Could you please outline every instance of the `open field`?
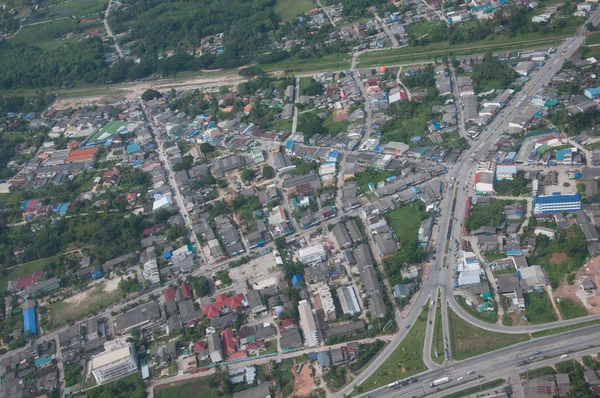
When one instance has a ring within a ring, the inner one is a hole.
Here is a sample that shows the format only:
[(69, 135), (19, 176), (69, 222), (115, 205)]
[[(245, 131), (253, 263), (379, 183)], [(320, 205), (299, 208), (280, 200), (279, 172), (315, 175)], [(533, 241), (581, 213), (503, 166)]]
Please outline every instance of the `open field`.
[(587, 35), (585, 43), (588, 45), (591, 45), (600, 44), (600, 32), (595, 32), (588, 35)]
[(0, 293), (4, 293), (6, 291), (8, 282), (19, 277), (36, 271), (41, 270), (53, 260), (56, 256), (47, 258), (40, 259), (26, 263), (13, 267), (6, 271), (6, 275), (4, 272), (0, 275)]
[(296, 73), (301, 72), (324, 71), (331, 71), (344, 70), (350, 68), (351, 57), (345, 53), (332, 53), (316, 59), (305, 59), (301, 60), (295, 59), (286, 59), (276, 63), (259, 65), (266, 72), (283, 70)]
[(110, 291), (107, 288), (107, 283), (103, 282), (96, 285), (92, 288), (61, 301), (54, 302), (50, 306), (50, 316), (53, 328), (69, 323), (74, 320), (82, 318), (86, 316), (97, 312), (109, 306), (123, 297), (122, 292), (118, 289)]
[(562, 319), (570, 319), (584, 316), (588, 315), (587, 309), (580, 304), (569, 298), (561, 298), (557, 305), (561, 313)]
[(486, 353), (531, 339), (528, 334), (507, 334), (488, 331), (476, 327), (461, 319), (455, 312), (448, 308), (449, 323), (450, 331), (450, 339), (453, 359), (457, 360), (461, 360)]
[(520, 378), (530, 380), (534, 378), (546, 375), (551, 375), (556, 374), (556, 371), (550, 366), (545, 366), (543, 367), (527, 371), (520, 374)]
[(53, 1), (54, 4), (49, 4), (51, 2), (46, 2), (48, 5), (44, 9), (36, 11), (28, 18), (27, 23), (30, 23), (67, 17), (81, 17), (88, 16), (91, 18), (99, 18), (99, 13), (105, 10), (108, 4), (108, 0), (68, 0), (70, 1), (55, 2)]
[(527, 311), (526, 309), (525, 315), (531, 324), (542, 324), (557, 321), (558, 317), (546, 292), (544, 291), (537, 291), (539, 292), (524, 293), (524, 295)]
[(280, 16), (284, 21), (292, 20), (298, 16), (298, 15), (311, 10), (315, 8), (318, 8), (318, 4), (316, 2), (309, 0), (277, 0), (274, 9), (276, 14)]
[(497, 379), (475, 386), (444, 396), (444, 398), (460, 398), (469, 396), (476, 393), (484, 391), (501, 386), (505, 383), (505, 379)]
[(596, 286), (600, 286), (600, 257), (594, 257), (587, 261), (577, 272), (572, 285), (569, 285), (567, 281), (563, 281), (553, 294), (555, 299), (560, 298), (559, 307), (564, 318), (565, 316), (561, 303), (563, 299), (568, 299), (573, 302), (577, 306), (584, 306), (588, 314), (596, 314), (600, 313), (600, 296), (594, 292), (588, 293), (581, 289), (581, 283), (585, 280), (589, 280)]
[(401, 243), (413, 241), (416, 239), (421, 222), (423, 219), (423, 212), (419, 212), (410, 206), (404, 206), (385, 214), (386, 219), (396, 234)]
[(427, 370), (422, 358), (427, 321), (428, 303), (424, 308), (406, 336), (395, 350), (368, 379), (363, 382), (360, 386), (360, 391), (368, 391), (375, 388), (386, 385), (394, 381), (404, 379), (413, 375)]

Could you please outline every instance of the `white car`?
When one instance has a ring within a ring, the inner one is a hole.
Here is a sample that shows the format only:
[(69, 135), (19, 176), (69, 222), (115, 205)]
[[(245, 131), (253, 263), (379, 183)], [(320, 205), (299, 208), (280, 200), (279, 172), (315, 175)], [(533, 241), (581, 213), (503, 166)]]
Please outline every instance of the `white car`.
[(457, 380), (459, 382), (463, 380), (465, 378), (461, 376), (462, 377), (458, 377)]

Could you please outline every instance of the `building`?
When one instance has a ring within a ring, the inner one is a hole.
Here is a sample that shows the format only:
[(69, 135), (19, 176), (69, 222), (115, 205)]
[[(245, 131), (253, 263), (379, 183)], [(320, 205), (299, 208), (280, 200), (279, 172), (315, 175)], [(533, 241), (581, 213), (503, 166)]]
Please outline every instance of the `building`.
[(299, 260), (303, 265), (311, 265), (318, 264), (326, 260), (327, 256), (324, 246), (321, 244), (316, 245), (304, 248), (298, 250), (298, 254)]
[[(517, 73), (522, 76), (528, 76), (533, 69), (534, 71), (535, 65), (535, 63), (530, 61), (525, 61), (518, 63), (514, 68)], [(537, 21), (532, 21), (535, 22)]]
[(213, 363), (217, 363), (223, 361), (223, 354), (220, 335), (217, 333), (208, 333), (207, 336), (207, 344), (210, 358)]
[(270, 398), (271, 396), (269, 386), (269, 382), (264, 382), (259, 384), (255, 387), (239, 392), (233, 394), (233, 398)]
[(70, 152), (65, 161), (65, 163), (89, 162), (93, 162), (98, 151), (100, 147), (92, 147), (90, 148), (75, 149)]
[(496, 179), (497, 181), (504, 180), (513, 180), (515, 177), (517, 173), (517, 167), (513, 165), (498, 165), (496, 168)]
[(557, 212), (574, 212), (581, 209), (581, 197), (579, 193), (568, 195), (564, 195), (559, 193), (555, 193), (551, 195), (539, 195), (534, 198), (534, 210), (535, 214)]
[(22, 309), (23, 319), (23, 328), (25, 333), (30, 333), (35, 336), (37, 336), (37, 321), (35, 307), (35, 300), (27, 300), (23, 305)]
[(524, 292), (526, 293), (538, 290), (542, 290), (548, 283), (546, 275), (543, 269), (538, 265), (534, 265), (524, 268), (518, 269), (518, 272), (521, 283), (521, 286)]
[(141, 305), (116, 317), (114, 330), (115, 334), (124, 334), (134, 328), (143, 328), (155, 321), (161, 318), (161, 316), (158, 303), (154, 302), (149, 302), (149, 303)]
[(351, 315), (357, 314), (361, 312), (360, 306), (355, 292), (353, 286), (344, 286), (337, 289), (337, 294), (343, 313)]
[(118, 379), (133, 373), (137, 372), (137, 358), (133, 344), (129, 343), (123, 344), (119, 340), (116, 340), (105, 343), (105, 352), (95, 356), (91, 359), (92, 365), (92, 372), (98, 384), (100, 384)]
[(352, 246), (352, 240), (347, 229), (343, 223), (338, 223), (333, 229), (333, 234), (336, 241), (340, 249), (346, 249)]
[(319, 339), (318, 332), (316, 324), (310, 304), (306, 300), (302, 300), (298, 303), (298, 307), (300, 318), (300, 325), (304, 335), (304, 345), (307, 347), (314, 347), (319, 345)]

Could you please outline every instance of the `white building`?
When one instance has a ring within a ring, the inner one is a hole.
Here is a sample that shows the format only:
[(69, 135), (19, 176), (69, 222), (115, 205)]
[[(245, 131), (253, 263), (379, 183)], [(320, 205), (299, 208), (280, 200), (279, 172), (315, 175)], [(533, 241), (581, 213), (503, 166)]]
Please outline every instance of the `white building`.
[(553, 239), (555, 236), (555, 231), (549, 228), (538, 226), (537, 225), (534, 231), (535, 236), (542, 235), (546, 236), (551, 239)]
[(340, 301), (340, 305), (344, 314), (348, 314), (353, 315), (361, 312), (360, 306), (356, 295), (353, 286), (344, 286), (337, 289), (337, 295)]
[(330, 289), (328, 285), (322, 282), (313, 285), (320, 297), (322, 308), (324, 312), (326, 317), (330, 320), (336, 320), (336, 314), (335, 305), (331, 293)]
[(524, 61), (519, 63), (515, 66), (515, 70), (519, 75), (524, 76), (528, 76), (531, 71), (535, 68), (535, 63), (530, 61)]
[(474, 271), (478, 271), (479, 273), (480, 268), (480, 264), (478, 259), (476, 255), (472, 252), (462, 251), (461, 254), (461, 260), (457, 266), (457, 272)]
[(497, 181), (504, 180), (513, 180), (517, 174), (517, 167), (514, 165), (500, 165), (496, 167), (496, 179)]
[(304, 265), (311, 265), (318, 264), (326, 260), (327, 256), (324, 246), (321, 244), (316, 245), (304, 248), (298, 250), (299, 261)]
[(547, 22), (551, 17), (552, 15), (548, 13), (543, 13), (545, 14), (536, 15), (532, 17), (532, 22), (537, 23), (543, 22)]
[(134, 347), (132, 343), (123, 344), (118, 339), (105, 343), (105, 352), (92, 357), (92, 372), (98, 384), (100, 384), (118, 379), (133, 373), (137, 372), (137, 359)]
[(311, 305), (305, 300), (303, 300), (298, 303), (298, 307), (300, 318), (300, 325), (303, 332), (304, 338), (304, 345), (307, 347), (314, 347), (319, 345), (319, 338), (316, 323), (313, 315)]

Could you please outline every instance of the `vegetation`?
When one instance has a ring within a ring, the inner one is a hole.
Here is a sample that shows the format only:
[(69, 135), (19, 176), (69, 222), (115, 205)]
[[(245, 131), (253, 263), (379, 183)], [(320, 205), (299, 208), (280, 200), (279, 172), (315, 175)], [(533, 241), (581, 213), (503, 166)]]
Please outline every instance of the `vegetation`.
[(86, 394), (91, 398), (146, 398), (146, 393), (143, 381), (138, 373), (132, 375), (109, 384), (102, 385), (90, 390), (86, 391)]
[[(531, 264), (540, 264), (545, 270), (551, 285), (554, 289), (558, 287), (566, 275), (574, 271), (579, 270), (584, 263), (588, 255), (587, 245), (585, 237), (578, 225), (572, 225), (569, 229), (565, 230), (561, 229), (556, 232), (555, 239), (551, 240), (547, 237), (541, 235), (537, 237), (537, 244), (535, 252), (530, 257)], [(560, 254), (563, 253), (568, 257), (566, 259), (557, 263), (550, 261), (554, 253)]]
[(452, 353), (454, 360), (461, 360), (486, 353), (518, 343), (531, 339), (528, 334), (509, 334), (493, 332), (478, 328), (463, 320), (452, 310), (448, 307), (448, 311), (450, 334), (450, 340)]
[(64, 373), (65, 387), (69, 387), (83, 382), (83, 367), (79, 365), (64, 365)]
[[(445, 357), (444, 334), (443, 329), (442, 313), (441, 292), (439, 292), (437, 297), (436, 304), (436, 311), (434, 325), (432, 348), (431, 353), (431, 357), (434, 362), (441, 364), (445, 361)], [(436, 350), (438, 355), (436, 358)]]
[(275, 177), (275, 171), (273, 167), (268, 165), (265, 165), (262, 170), (262, 177), (266, 179), (271, 179)]
[(594, 370), (598, 370), (600, 367), (600, 365), (592, 356), (588, 355), (587, 355), (582, 358), (583, 360), (584, 365)]
[(555, 125), (570, 136), (578, 135), (580, 133), (584, 130), (592, 127), (600, 122), (600, 110), (592, 109), (570, 116), (564, 109), (558, 108), (549, 114), (549, 120)]
[(388, 223), (394, 231), (402, 248), (403, 249), (386, 258), (383, 261), (389, 281), (392, 286), (411, 281), (404, 281), (401, 275), (400, 270), (407, 264), (420, 263), (423, 259), (424, 253), (422, 248), (418, 242), (418, 232), (421, 222), (431, 215), (424, 211), (424, 204), (419, 201), (387, 213), (385, 217)]
[(524, 293), (525, 302), (527, 310), (526, 309), (525, 315), (531, 324), (542, 324), (557, 321), (558, 318), (548, 295), (545, 291), (538, 291), (530, 293)]
[(495, 187), (495, 193), (500, 196), (515, 196), (526, 195), (530, 192), (527, 187), (527, 184), (531, 182), (530, 180), (526, 179), (524, 171), (519, 171), (513, 180), (505, 180), (497, 181)]
[(148, 89), (143, 93), (141, 97), (143, 101), (148, 101), (162, 97), (162, 94), (156, 90), (154, 89)]
[(557, 363), (555, 366), (556, 370), (560, 373), (568, 373), (572, 386), (569, 396), (583, 398), (591, 398), (595, 396), (592, 393), (588, 388), (584, 374), (584, 368), (578, 361), (572, 360)]
[(526, 372), (524, 372), (520, 374), (520, 378), (529, 380), (542, 376), (548, 375), (552, 375), (556, 374), (556, 371), (550, 366), (546, 366), (539, 368), (530, 370)]
[(194, 279), (192, 283), (194, 289), (196, 293), (199, 297), (203, 297), (208, 295), (210, 292), (210, 283), (208, 279), (204, 276), (198, 276), (200, 277)]
[(423, 309), (415, 322), (410, 329), (407, 335), (400, 344), (394, 351), (369, 378), (356, 388), (359, 393), (365, 392), (385, 385), (397, 380), (403, 379), (427, 370), (422, 358), (427, 321), (427, 316), (429, 305), (427, 304)]
[(586, 308), (582, 305), (577, 303), (570, 298), (561, 298), (557, 300), (557, 305), (561, 313), (562, 319), (570, 319), (585, 316), (588, 314)]
[(485, 55), (485, 56), (482, 64), (474, 65), (472, 79), (477, 92), (484, 92), (493, 89), (499, 89), (507, 87), (517, 77), (517, 73), (513, 69), (509, 69), (507, 65), (500, 62), (499, 58), (489, 53)]
[(49, 312), (51, 325), (54, 328), (64, 325), (88, 315), (96, 313), (108, 307), (123, 297), (123, 293), (119, 290), (109, 292), (105, 291), (106, 283), (101, 283), (96, 285), (89, 290), (78, 294), (85, 295), (80, 301), (57, 301), (50, 304)]
[(342, 388), (346, 384), (347, 372), (347, 368), (339, 366), (332, 366), (328, 372), (324, 374), (324, 379), (327, 383), (329, 388), (333, 391), (336, 391)]
[(531, 334), (533, 338), (545, 337), (548, 336), (561, 333), (568, 331), (577, 329), (589, 326), (592, 326), (600, 324), (600, 320), (593, 320), (589, 321), (579, 323), (563, 326), (558, 327), (535, 332), (532, 332)]
[(384, 347), (385, 343), (378, 339), (374, 342), (370, 343), (364, 343), (360, 345), (360, 353), (357, 359), (354, 363), (350, 365), (350, 369), (354, 372), (359, 371), (363, 367), (373, 358), (378, 354), (380, 350)]
[(480, 312), (476, 309), (468, 305), (464, 297), (459, 295), (455, 295), (455, 298), (459, 305), (472, 316), (476, 318), (484, 321), (488, 323), (496, 324), (498, 321), (498, 317), (497, 308), (495, 307), (494, 311), (486, 311)]
[(356, 174), (356, 178), (357, 184), (361, 193), (370, 193), (369, 184), (373, 183), (376, 187), (378, 183), (385, 181), (389, 177), (395, 176), (396, 172), (385, 170), (381, 171), (376, 169), (372, 167), (368, 167), (361, 171)]
[(473, 231), (483, 226), (491, 226), (493, 227), (500, 226), (504, 220), (504, 207), (513, 202), (504, 200), (493, 199), (492, 198), (488, 204), (477, 204), (472, 207), (471, 214), (467, 219), (465, 224), (470, 231)]

